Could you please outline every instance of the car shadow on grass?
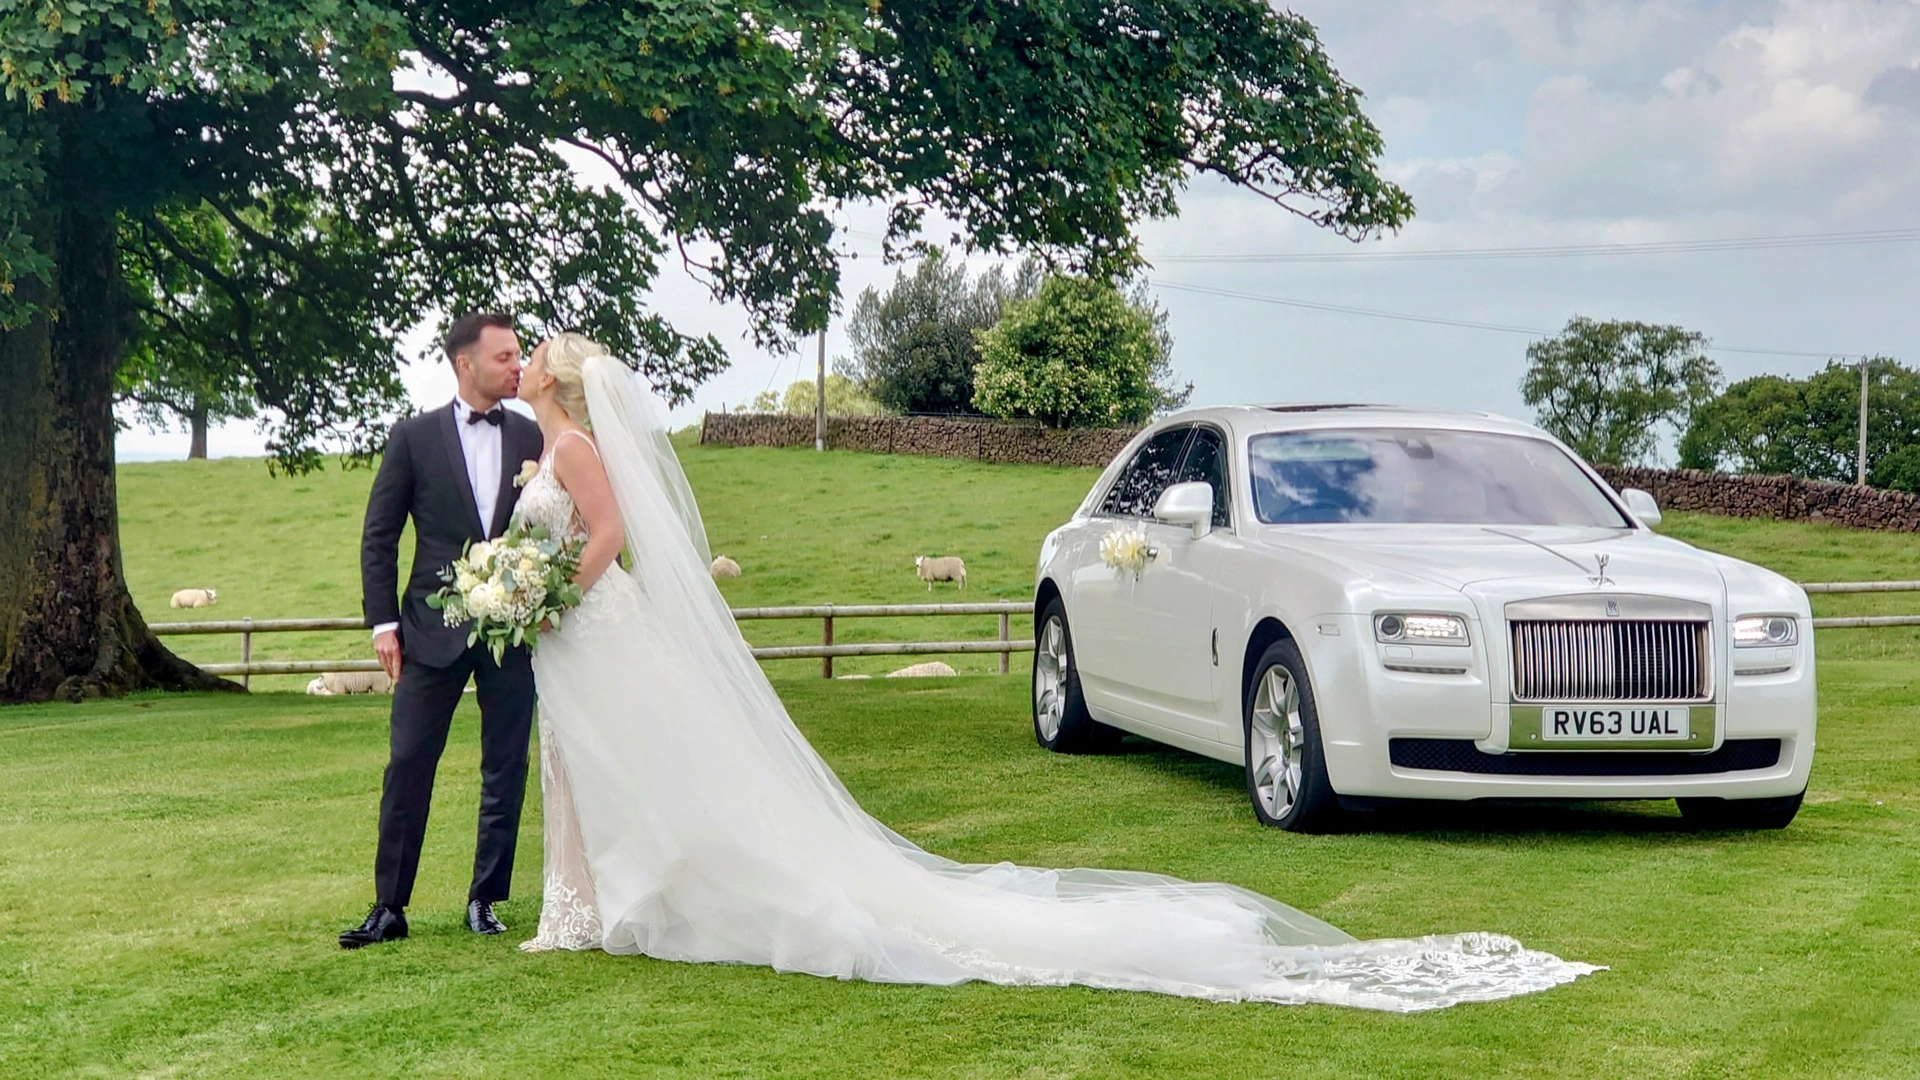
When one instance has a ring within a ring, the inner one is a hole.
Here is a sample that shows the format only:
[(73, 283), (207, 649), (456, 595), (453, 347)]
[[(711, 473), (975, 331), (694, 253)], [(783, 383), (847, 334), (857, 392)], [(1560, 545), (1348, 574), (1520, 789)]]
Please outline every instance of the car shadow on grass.
[[(1463, 802), (1428, 800), (1369, 800), (1366, 809), (1348, 813), (1342, 833), (1421, 837), (1442, 842), (1470, 842), (1492, 836), (1530, 836), (1577, 835), (1589, 839), (1669, 836), (1688, 840), (1781, 837), (1781, 830), (1704, 829), (1683, 820), (1673, 800), (1586, 800), (1486, 799)], [(1202, 783), (1247, 805), (1245, 769), (1128, 734), (1107, 757), (1124, 765)]]

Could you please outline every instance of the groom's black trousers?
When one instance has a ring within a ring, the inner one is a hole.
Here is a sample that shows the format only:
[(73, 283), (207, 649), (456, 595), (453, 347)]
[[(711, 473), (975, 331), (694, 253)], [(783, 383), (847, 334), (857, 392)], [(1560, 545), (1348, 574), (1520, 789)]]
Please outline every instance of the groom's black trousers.
[(528, 770), (528, 750), (535, 694), (529, 657), (526, 649), (509, 649), (498, 666), (484, 645), (474, 645), (446, 667), (432, 667), (405, 659), (393, 696), (390, 732), (390, 762), (385, 771), (375, 869), (377, 900), (403, 909), (410, 901), (426, 827), (436, 771), (448, 738), (451, 721), (470, 676), (476, 685), (481, 721), (481, 784), (476, 852), (469, 900), (499, 901), (508, 898)]

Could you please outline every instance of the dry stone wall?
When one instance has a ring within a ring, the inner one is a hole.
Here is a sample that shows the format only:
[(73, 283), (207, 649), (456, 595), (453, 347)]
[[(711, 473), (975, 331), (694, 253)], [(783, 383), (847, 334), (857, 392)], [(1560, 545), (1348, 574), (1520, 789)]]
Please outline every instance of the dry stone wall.
[[(879, 416), (826, 418), (826, 443), (831, 448), (881, 453), (963, 458), (988, 462), (1093, 467), (1105, 467), (1136, 433), (1138, 429), (1048, 429), (1039, 425), (934, 417)], [(708, 412), (702, 420), (701, 443), (738, 446), (812, 446), (816, 424), (812, 417)]]
[(1826, 521), (1845, 526), (1890, 531), (1920, 532), (1920, 497), (1909, 493), (1777, 475), (1734, 476), (1697, 470), (1671, 470), (1598, 466), (1598, 471), (1617, 489), (1635, 486), (1651, 493), (1662, 508), (1746, 518)]
[[(1696, 470), (1673, 470), (1601, 466), (1597, 470), (1616, 488), (1636, 487), (1649, 491), (1663, 508), (1736, 517), (1827, 521), (1846, 526), (1882, 530), (1920, 532), (1920, 495), (1784, 476), (1733, 476)], [(1136, 429), (1049, 430), (1038, 425), (936, 417), (828, 417), (826, 436), (829, 447), (869, 452), (964, 458), (988, 462), (1103, 467), (1128, 443)], [(702, 420), (702, 444), (779, 447), (813, 445), (814, 418), (781, 415), (708, 412)]]

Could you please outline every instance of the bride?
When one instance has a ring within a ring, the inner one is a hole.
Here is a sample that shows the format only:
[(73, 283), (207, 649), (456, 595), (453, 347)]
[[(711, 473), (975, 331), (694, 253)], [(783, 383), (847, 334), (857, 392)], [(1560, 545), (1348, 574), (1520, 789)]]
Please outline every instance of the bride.
[(534, 654), (545, 821), (545, 888), (539, 929), (525, 950), (594, 949), (682, 961), (768, 965), (779, 971), (892, 983), (1082, 985), (1230, 1001), (1317, 1002), (1408, 1012), (1543, 990), (1595, 970), (1486, 934), (1360, 942), (1322, 921), (1244, 889), (1135, 872), (960, 864), (925, 851), (865, 814), (794, 725), (750, 652), (709, 574), (707, 542), (697, 508), (653, 404), (633, 373), (584, 336), (565, 332), (534, 349), (518, 392), (534, 409), (549, 450), (520, 496), (517, 514), (560, 535), (587, 538), (577, 578), (586, 595)]

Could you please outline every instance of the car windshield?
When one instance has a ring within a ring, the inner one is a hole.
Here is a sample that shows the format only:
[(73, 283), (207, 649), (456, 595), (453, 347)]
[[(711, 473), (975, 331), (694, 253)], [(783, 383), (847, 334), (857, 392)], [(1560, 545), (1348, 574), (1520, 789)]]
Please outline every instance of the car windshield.
[(1549, 525), (1625, 527), (1629, 524), (1614, 504), (1562, 449), (1542, 439), (1474, 431), (1395, 429), (1365, 429), (1270, 433), (1249, 440), (1249, 470), (1258, 520), (1271, 524), (1340, 523), (1421, 523)]

